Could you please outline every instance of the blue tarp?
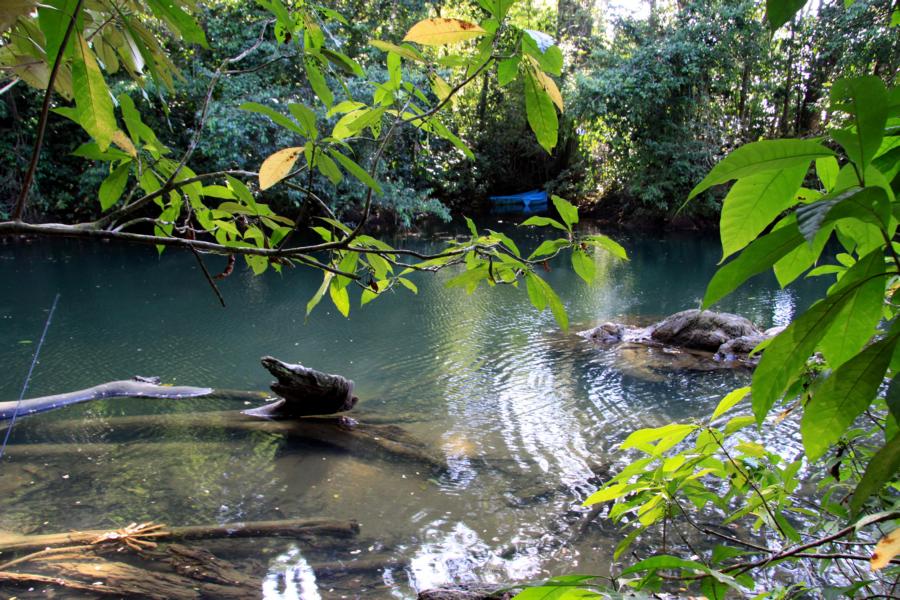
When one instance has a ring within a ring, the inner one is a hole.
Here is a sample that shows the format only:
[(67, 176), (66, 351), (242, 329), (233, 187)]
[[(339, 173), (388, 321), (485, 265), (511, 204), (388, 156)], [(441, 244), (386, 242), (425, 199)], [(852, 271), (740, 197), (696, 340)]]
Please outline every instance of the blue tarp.
[(528, 208), (534, 205), (547, 204), (548, 198), (546, 191), (536, 190), (513, 195), (499, 196), (490, 196), (489, 198), (492, 204), (497, 205), (509, 205), (520, 204)]

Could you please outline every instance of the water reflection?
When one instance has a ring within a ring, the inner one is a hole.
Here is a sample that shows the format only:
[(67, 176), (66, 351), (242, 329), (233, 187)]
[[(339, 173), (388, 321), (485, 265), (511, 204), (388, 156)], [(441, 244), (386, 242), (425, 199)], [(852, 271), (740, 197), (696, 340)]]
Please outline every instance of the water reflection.
[[(364, 585), (325, 565), (356, 565), (356, 578), (383, 596), (411, 598), (416, 590), (445, 583), (532, 578), (564, 570), (607, 572), (616, 533), (594, 527), (586, 537), (577, 504), (621, 458), (615, 447), (631, 430), (708, 413), (725, 390), (747, 381), (747, 373), (670, 368), (648, 361), (640, 349), (599, 350), (557, 330), (550, 312), (535, 313), (523, 291), (506, 287), (467, 294), (443, 287), (451, 273), (416, 278), (420, 295), (388, 294), (344, 319), (325, 301), (304, 325), (305, 303), (321, 282), (318, 275), (300, 270), (254, 278), (241, 271), (221, 283), (229, 308), (220, 310), (190, 255), (166, 252), (161, 259), (139, 249), (61, 244), (0, 248), (0, 280), (13, 283), (0, 298), (0, 359), (11, 376), (0, 380), (0, 399), (15, 397), (31, 356), (27, 341), (40, 331), (46, 315), (37, 309), (59, 290), (63, 295), (30, 391), (36, 395), (76, 389), (137, 374), (161, 376), (164, 381), (238, 389), (266, 389), (270, 378), (257, 362), (266, 353), (355, 379), (360, 413), (396, 421), (447, 461), (447, 470), (435, 474), (413, 463), (280, 433), (231, 429), (218, 414), (245, 406), (220, 398), (174, 401), (107, 400), (23, 419), (15, 429), (9, 455), (0, 464), (0, 529), (38, 533), (127, 525), (131, 521), (156, 520), (173, 525), (312, 517), (359, 520), (360, 537), (316, 546), (289, 539), (247, 540), (219, 549), (226, 557), (271, 556), (260, 590), (265, 598), (332, 598)], [(617, 235), (632, 256), (628, 263), (597, 254), (598, 285), (583, 286), (564, 259), (543, 275), (565, 301), (575, 331), (608, 320), (645, 323), (697, 304), (719, 257), (716, 240), (694, 235), (658, 238)], [(785, 324), (819, 291), (807, 280), (780, 291), (768, 275), (753, 279), (719, 308), (746, 315), (763, 327)], [(525, 253), (540, 242), (530, 231), (510, 230)]]

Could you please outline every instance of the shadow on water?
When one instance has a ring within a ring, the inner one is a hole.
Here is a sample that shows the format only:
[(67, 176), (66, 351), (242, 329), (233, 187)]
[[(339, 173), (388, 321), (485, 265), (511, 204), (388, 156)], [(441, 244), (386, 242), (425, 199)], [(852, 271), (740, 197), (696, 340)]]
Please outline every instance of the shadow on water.
[[(567, 571), (607, 573), (619, 534), (606, 524), (580, 536), (585, 513), (577, 506), (620, 457), (614, 448), (631, 430), (708, 413), (724, 391), (748, 381), (746, 371), (664, 369), (638, 352), (593, 349), (572, 333), (558, 331), (549, 312), (536, 314), (520, 289), (477, 290), (472, 296), (442, 286), (451, 273), (416, 278), (420, 294), (391, 293), (343, 318), (325, 301), (306, 322), (305, 304), (321, 281), (314, 272), (296, 271), (254, 277), (242, 268), (220, 285), (229, 307), (220, 309), (190, 255), (114, 246), (86, 246), (69, 242), (0, 247), (0, 358), (9, 376), (0, 381), (0, 399), (15, 399), (54, 293), (63, 295), (28, 395), (67, 391), (137, 374), (161, 376), (163, 381), (228, 389), (266, 390), (270, 378), (257, 361), (265, 353), (355, 379), (360, 418), (397, 419), (448, 464), (442, 473), (380, 453), (358, 452), (276, 431), (239, 430), (218, 424), (215, 414), (244, 408), (245, 404), (222, 398), (182, 400), (106, 400), (22, 419), (15, 429), (9, 454), (0, 465), (0, 529), (31, 534), (116, 527), (147, 520), (183, 525), (309, 517), (359, 520), (359, 537), (317, 546), (282, 537), (210, 542), (209, 548), (230, 559), (257, 565), (261, 598), (328, 598), (361, 594), (408, 599), (417, 590), (446, 583), (511, 581)], [(719, 258), (717, 240), (691, 234), (661, 237), (617, 236), (630, 253), (629, 263), (597, 255), (598, 284), (591, 289), (580, 283), (564, 259), (543, 274), (567, 304), (574, 331), (608, 320), (642, 323), (697, 305)], [(809, 281), (781, 291), (769, 275), (754, 279), (721, 304), (721, 309), (743, 314), (765, 327), (786, 323), (819, 292)], [(511, 231), (525, 251), (540, 241), (530, 231)]]

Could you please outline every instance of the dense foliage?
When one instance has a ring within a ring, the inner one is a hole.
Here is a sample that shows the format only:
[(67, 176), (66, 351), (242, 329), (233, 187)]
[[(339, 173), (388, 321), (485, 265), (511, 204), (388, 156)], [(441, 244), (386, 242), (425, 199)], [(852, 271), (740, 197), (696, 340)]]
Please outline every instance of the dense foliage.
[[(593, 47), (575, 24), (584, 12), (564, 4), (554, 37), (532, 26), (552, 24), (551, 13), (523, 10), (511, 0), (483, 0), (438, 17), (401, 4), (394, 20), (378, 12), (386, 7), (341, 6), (360, 15), (352, 24), (332, 7), (258, 0), (260, 11), (226, 5), (204, 16), (224, 37), (218, 47), (182, 4), (159, 0), (111, 5), (80, 0), (53, 0), (36, 8), (26, 2), (4, 6), (2, 65), (43, 94), (22, 90), (28, 109), (7, 98), (8, 119), (18, 115), (4, 160), (27, 163), (26, 177), (0, 233), (109, 239), (190, 249), (203, 267), (202, 252), (242, 256), (254, 273), (291, 266), (319, 269), (324, 279), (306, 308), (309, 313), (326, 296), (346, 316), (355, 292), (363, 305), (396, 286), (416, 290), (408, 272), (462, 266), (448, 284), (471, 292), (482, 284), (520, 286), (538, 310), (549, 309), (563, 329), (568, 325), (563, 302), (539, 274), (544, 263), (564, 253), (583, 280), (593, 282), (597, 250), (626, 258), (622, 247), (606, 236), (580, 233), (578, 208), (554, 194), (555, 217), (532, 217), (523, 223), (561, 232), (526, 257), (509, 237), (468, 223), (470, 235), (430, 255), (388, 246), (365, 229), (380, 205), (401, 222), (424, 210), (443, 213), (430, 194), (448, 197), (512, 185), (510, 161), (544, 169), (543, 181), (560, 189), (619, 193), (637, 214), (665, 214), (684, 191), (693, 205), (720, 185), (734, 181), (721, 204), (722, 266), (710, 283), (703, 304), (708, 308), (756, 274), (772, 267), (782, 286), (805, 275), (834, 278), (828, 294), (765, 346), (751, 386), (729, 393), (708, 420), (636, 431), (621, 446), (640, 454), (585, 502), (589, 506), (613, 502), (604, 516), (626, 525), (616, 559), (641, 535), (662, 533), (663, 548), (597, 584), (594, 576), (568, 576), (522, 592), (521, 598), (610, 596), (624, 589), (698, 588), (710, 598), (732, 593), (784, 597), (827, 586), (829, 594), (892, 595), (900, 575), (896, 562), (900, 450), (895, 375), (900, 367), (900, 332), (895, 317), (900, 248), (895, 242), (900, 184), (900, 88), (895, 86), (899, 11), (878, 0), (830, 4), (798, 15), (802, 2), (739, 3), (691, 2), (612, 24), (612, 44)], [(785, 457), (766, 447), (768, 436), (800, 435), (805, 455)], [(78, 222), (41, 224), (21, 218), (34, 199), (39, 213), (61, 210)], [(83, 133), (90, 137), (73, 151), (91, 167), (75, 169), (54, 150)], [(575, 113), (559, 118), (565, 104), (560, 87), (576, 90)], [(47, 186), (58, 173), (74, 175), (56, 197)], [(694, 546), (686, 529), (723, 543)], [(42, 178), (41, 195), (29, 196), (31, 173)], [(50, 161), (38, 161), (45, 125)], [(818, 494), (798, 494), (800, 481), (816, 483)], [(689, 192), (716, 157), (735, 147)], [(825, 250), (830, 240), (842, 247), (833, 260)], [(585, 176), (586, 165), (600, 156), (601, 168)], [(93, 209), (77, 202), (89, 188)], [(317, 242), (292, 241), (311, 232)], [(485, 164), (470, 162), (489, 150)]]

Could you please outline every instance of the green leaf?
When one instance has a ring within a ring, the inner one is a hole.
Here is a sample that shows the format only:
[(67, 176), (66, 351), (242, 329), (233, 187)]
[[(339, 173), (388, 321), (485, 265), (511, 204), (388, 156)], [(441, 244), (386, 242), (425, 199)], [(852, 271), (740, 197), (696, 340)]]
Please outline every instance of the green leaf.
[(671, 555), (658, 555), (638, 562), (622, 572), (622, 576), (634, 573), (645, 571), (655, 571), (665, 569), (688, 569), (708, 572), (710, 569), (701, 563), (694, 561), (682, 559)]
[(498, 20), (503, 20), (510, 7), (515, 3), (515, 0), (478, 0), (479, 5), (483, 8), (495, 18)]
[[(549, 284), (539, 277), (531, 273), (528, 277), (539, 287), (540, 291), (544, 298), (560, 328), (564, 331), (568, 331), (568, 317), (566, 313), (565, 308), (558, 296)], [(534, 297), (532, 297), (532, 303), (536, 306)]]
[(418, 62), (425, 62), (424, 58), (418, 50), (412, 46), (407, 44), (402, 45), (402, 46), (379, 40), (374, 39), (370, 39), (369, 42), (372, 46), (386, 52), (393, 52), (404, 58)]
[(535, 279), (541, 279), (536, 275), (532, 273), (528, 273), (525, 277), (527, 293), (532, 304), (540, 313), (547, 307), (547, 300), (542, 287)]
[(880, 252), (873, 252), (855, 264), (832, 289), (827, 297), (812, 306), (769, 343), (753, 376), (752, 389), (752, 402), (757, 421), (761, 424), (771, 408), (803, 368), (844, 307), (860, 293), (871, 294), (873, 289), (883, 290), (885, 274), (883, 258)]
[(299, 126), (296, 122), (281, 114), (269, 107), (255, 102), (245, 102), (238, 107), (239, 109), (255, 113), (262, 114), (268, 117), (274, 122), (282, 127), (305, 137), (307, 133), (305, 129)]
[(647, 428), (638, 430), (629, 435), (621, 445), (621, 449), (637, 448), (651, 442), (672, 436), (683, 438), (699, 427), (689, 424), (676, 424), (678, 423), (655, 428)]
[(574, 270), (588, 285), (592, 285), (596, 275), (596, 265), (592, 257), (586, 252), (580, 249), (573, 250), (571, 259)]
[(726, 395), (719, 403), (711, 416), (711, 420), (714, 420), (735, 406), (739, 402), (745, 398), (750, 393), (750, 386), (734, 389)]
[(628, 485), (629, 484), (621, 483), (603, 487), (589, 496), (581, 505), (585, 507), (617, 499), (628, 494), (632, 491)]
[(858, 516), (865, 501), (871, 496), (878, 493), (886, 484), (895, 479), (900, 471), (900, 434), (896, 434), (870, 459), (863, 476), (856, 488), (850, 503), (851, 511), (854, 516)]
[(775, 263), (773, 268), (779, 285), (784, 288), (811, 267), (819, 258), (832, 232), (831, 228), (819, 229), (812, 244), (802, 243), (785, 255)]
[(206, 49), (208, 46), (205, 34), (192, 17), (179, 7), (176, 3), (171, 0), (147, 0), (147, 3), (155, 16), (164, 21), (182, 37), (186, 42), (199, 44)]
[(582, 237), (581, 241), (589, 245), (601, 248), (618, 258), (624, 260), (629, 260), (626, 250), (618, 243), (607, 236), (599, 234)]
[(323, 153), (319, 153), (316, 158), (316, 165), (320, 172), (328, 178), (334, 185), (338, 185), (343, 178), (343, 175), (333, 160)]
[(328, 48), (323, 48), (320, 53), (330, 62), (345, 74), (349, 76), (354, 76), (361, 77), (365, 75), (364, 71), (357, 61), (342, 53)]
[(99, 191), (99, 198), (102, 211), (106, 211), (118, 201), (123, 193), (128, 180), (131, 167), (131, 162), (123, 162), (111, 172), (111, 173), (101, 184)]
[(303, 104), (295, 103), (289, 103), (288, 108), (294, 118), (304, 131), (304, 135), (310, 139), (315, 140), (318, 136), (318, 132), (316, 126), (316, 116), (313, 110)]
[(519, 225), (522, 226), (539, 226), (543, 227), (548, 225), (567, 232), (569, 230), (561, 223), (552, 218), (536, 216), (532, 216)]
[(325, 272), (323, 282), (317, 291), (307, 303), (306, 313), (307, 317), (311, 314), (312, 310), (318, 305), (328, 288), (334, 276), (334, 274), (330, 272)]
[(568, 230), (572, 232), (572, 226), (578, 223), (578, 209), (566, 200), (556, 195), (552, 195), (551, 199), (558, 213), (566, 225)]
[(527, 120), (539, 143), (549, 154), (556, 145), (558, 137), (558, 119), (554, 105), (549, 95), (530, 72), (526, 72), (524, 90)]
[(347, 171), (379, 195), (383, 194), (381, 186), (360, 166), (354, 161), (337, 150), (332, 149), (328, 151)]
[(106, 150), (118, 128), (113, 111), (113, 104), (106, 83), (89, 46), (80, 34), (75, 35), (75, 55), (72, 62), (72, 74), (77, 118), (78, 122), (96, 142), (102, 152)]
[(334, 97), (315, 59), (308, 56), (304, 61), (304, 68), (310, 85), (317, 96), (325, 105), (326, 107), (330, 107), (334, 101)]
[(529, 257), (530, 260), (543, 256), (553, 255), (561, 249), (571, 245), (568, 240), (560, 238), (561, 239), (549, 240), (543, 241), (534, 251)]
[(77, 0), (47, 0), (38, 6), (38, 24), (45, 38), (45, 43), (44, 47), (47, 63), (52, 65), (59, 52), (62, 41), (77, 4)]
[(782, 140), (766, 140), (747, 144), (735, 150), (719, 162), (701, 182), (689, 193), (688, 201), (710, 187), (747, 176), (771, 170), (777, 170), (809, 164), (812, 160), (834, 155), (834, 152), (814, 140), (780, 139)]
[(853, 115), (855, 127), (831, 131), (832, 136), (843, 146), (848, 156), (856, 165), (859, 172), (863, 174), (880, 147), (888, 112), (887, 91), (881, 79), (875, 76), (863, 76), (865, 77), (843, 78), (835, 82), (831, 90), (832, 107), (838, 106)]
[(836, 157), (828, 157), (824, 158), (816, 159), (815, 163), (817, 175), (827, 192), (831, 192), (835, 187), (839, 171), (839, 165)]
[(808, 460), (814, 461), (821, 457), (829, 447), (840, 439), (855, 420), (873, 401), (881, 384), (900, 335), (894, 334), (870, 346), (839, 367), (815, 390), (811, 400), (805, 407), (801, 423), (801, 433)]
[(766, 15), (770, 30), (774, 32), (786, 23), (794, 18), (795, 14), (805, 5), (807, 0), (766, 0)]
[(744, 249), (739, 256), (719, 268), (709, 283), (703, 301), (703, 308), (706, 309), (736, 289), (749, 278), (766, 270), (799, 245), (805, 242), (797, 226), (795, 217), (790, 216), (784, 225), (764, 236), (757, 239)]
[(720, 232), (724, 259), (743, 248), (752, 241), (778, 216), (796, 203), (795, 194), (800, 187), (807, 171), (807, 164), (799, 164), (784, 169), (772, 170), (740, 178), (731, 188), (723, 202), (720, 223)]
[(350, 304), (349, 295), (345, 286), (339, 285), (337, 278), (331, 282), (329, 289), (329, 294), (333, 303), (340, 313), (345, 317), (349, 317)]
[(477, 228), (472, 220), (468, 217), (464, 216), (465, 221), (467, 225), (468, 231), (472, 234), (473, 238), (478, 237), (478, 233)]
[(499, 62), (497, 67), (498, 71), (498, 83), (502, 88), (514, 80), (515, 80), (518, 74), (518, 66), (521, 59), (517, 56), (511, 58), (505, 59)]
[(413, 293), (416, 294), (418, 293), (418, 289), (416, 285), (410, 280), (406, 278), (402, 277), (397, 277), (397, 281), (406, 288)]

